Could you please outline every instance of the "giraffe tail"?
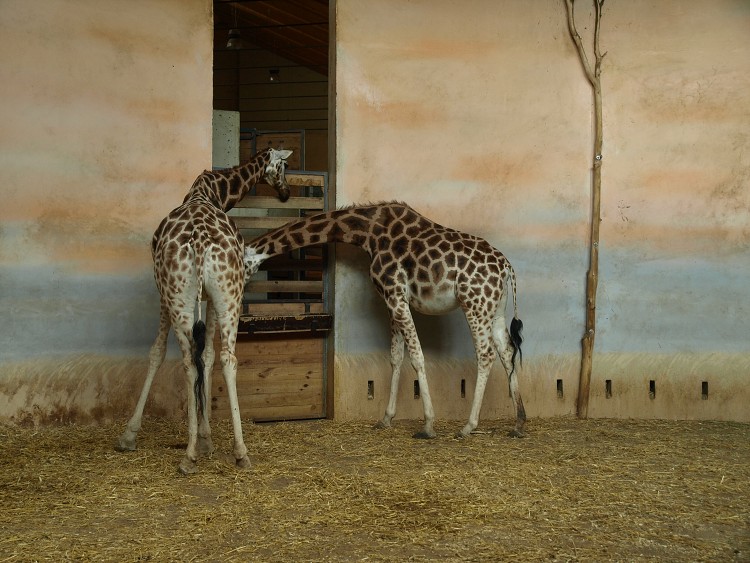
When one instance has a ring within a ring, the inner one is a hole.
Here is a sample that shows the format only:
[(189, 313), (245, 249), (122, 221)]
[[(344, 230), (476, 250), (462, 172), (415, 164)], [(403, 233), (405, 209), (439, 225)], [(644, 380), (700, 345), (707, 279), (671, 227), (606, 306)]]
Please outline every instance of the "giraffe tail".
[(193, 244), (195, 263), (197, 278), (197, 294), (196, 298), (197, 304), (198, 319), (194, 324), (192, 329), (193, 347), (193, 360), (196, 367), (197, 374), (194, 384), (194, 390), (197, 410), (199, 417), (203, 416), (205, 405), (204, 395), (205, 379), (205, 367), (202, 356), (205, 349), (206, 337), (206, 326), (201, 317), (201, 301), (203, 290), (203, 256), (199, 254)]
[(200, 319), (193, 324), (192, 334), (194, 346), (193, 355), (193, 359), (196, 367), (197, 373), (196, 379), (194, 385), (194, 390), (196, 398), (196, 404), (199, 416), (203, 415), (205, 407), (204, 398), (204, 386), (205, 382), (204, 363), (202, 357), (203, 352), (205, 348), (206, 334), (206, 324)]
[(514, 271), (511, 266), (510, 273), (510, 278), (513, 298), (514, 316), (510, 324), (510, 339), (514, 349), (511, 360), (512, 369), (511, 370), (511, 374), (514, 372), (516, 355), (519, 355), (519, 363), (522, 364), (522, 356), (521, 345), (523, 341), (522, 335), (523, 325), (522, 321), (518, 317), (516, 289), (516, 277)]

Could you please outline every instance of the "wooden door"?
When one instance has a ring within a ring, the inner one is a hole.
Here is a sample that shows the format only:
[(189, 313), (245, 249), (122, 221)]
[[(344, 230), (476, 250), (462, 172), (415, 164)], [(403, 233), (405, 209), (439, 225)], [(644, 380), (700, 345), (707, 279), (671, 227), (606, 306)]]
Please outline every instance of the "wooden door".
[[(318, 418), (326, 417), (328, 334), (333, 322), (328, 307), (329, 283), (326, 248), (318, 247), (294, 252), (268, 260), (261, 268), (261, 272), (246, 287), (236, 352), (238, 361), (237, 388), (242, 417), (260, 421)], [(303, 216), (327, 210), (327, 174), (320, 172), (302, 172), (286, 174), (293, 195), (284, 204), (272, 195), (248, 195), (230, 213), (246, 241)], [(217, 356), (213, 373), (211, 407), (214, 418), (230, 417), (229, 403), (218, 352), (221, 345), (216, 339)], [(261, 186), (255, 194), (268, 194)]]

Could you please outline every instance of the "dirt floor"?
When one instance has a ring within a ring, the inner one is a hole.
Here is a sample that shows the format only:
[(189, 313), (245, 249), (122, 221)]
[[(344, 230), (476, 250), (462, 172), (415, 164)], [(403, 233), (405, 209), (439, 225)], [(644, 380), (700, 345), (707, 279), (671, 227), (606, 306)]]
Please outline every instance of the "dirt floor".
[(185, 478), (176, 472), (186, 437), (184, 424), (150, 419), (143, 424), (137, 452), (118, 453), (112, 448), (126, 421), (100, 427), (78, 426), (31, 428), (0, 426), (0, 561), (432, 561), (750, 561), (750, 425), (729, 423), (552, 419), (529, 421), (526, 439), (507, 438), (512, 421), (481, 421), (481, 432), (461, 441), (452, 437), (462, 422), (442, 422), (436, 425), (440, 438), (427, 442), (410, 438), (422, 426), (419, 421), (399, 422), (392, 430), (374, 431), (368, 423), (307, 422), (247, 425), (245, 435), (254, 467), (240, 472), (232, 465), (229, 423), (214, 424), (215, 455), (199, 462), (199, 473)]

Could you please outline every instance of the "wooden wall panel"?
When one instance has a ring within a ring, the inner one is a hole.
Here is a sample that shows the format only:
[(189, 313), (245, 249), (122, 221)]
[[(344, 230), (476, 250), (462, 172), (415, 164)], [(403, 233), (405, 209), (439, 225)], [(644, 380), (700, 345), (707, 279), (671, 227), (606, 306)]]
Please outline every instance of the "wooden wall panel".
[[(279, 335), (239, 335), (235, 354), (238, 359), (237, 388), (242, 418), (250, 418), (257, 421), (293, 419), (318, 418), (325, 416), (324, 346), (326, 339), (318, 335), (300, 334), (283, 334)], [(229, 418), (230, 414), (228, 397), (219, 359), (217, 342), (217, 359), (213, 372), (211, 405), (213, 418), (221, 419)]]

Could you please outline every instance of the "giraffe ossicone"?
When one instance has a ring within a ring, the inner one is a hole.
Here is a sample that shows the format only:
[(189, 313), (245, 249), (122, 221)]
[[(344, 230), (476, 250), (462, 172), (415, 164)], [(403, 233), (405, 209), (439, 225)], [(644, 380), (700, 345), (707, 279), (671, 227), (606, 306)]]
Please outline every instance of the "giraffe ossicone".
[[(461, 306), (468, 322), (474, 342), (478, 366), (476, 386), (469, 419), (457, 436), (466, 437), (477, 427), (486, 383), (494, 360), (499, 356), (507, 374), (511, 396), (516, 408), (516, 424), (511, 436), (522, 437), (526, 416), (517, 381), (516, 356), (520, 358), (522, 325), (517, 313), (515, 272), (506, 257), (482, 238), (444, 227), (423, 216), (403, 202), (386, 202), (377, 204), (352, 206), (303, 218), (266, 233), (246, 245), (244, 255), (247, 276), (252, 275), (266, 259), (302, 247), (329, 242), (343, 242), (364, 248), (370, 258), (370, 278), (388, 308), (391, 321), (391, 360), (392, 370), (389, 400), (384, 416), (375, 427), (388, 428), (395, 414), (400, 370), (406, 345), (419, 382), (425, 421), (423, 430), (414, 436), (420, 438), (434, 438), (434, 413), (426, 376), (423, 354), (410, 309), (438, 316)], [(509, 290), (513, 298), (513, 316), (509, 331), (504, 318)]]
[[(221, 340), (220, 359), (229, 397), (234, 437), (234, 456), (238, 467), (244, 468), (250, 465), (243, 437), (236, 388), (236, 368), (235, 346), (245, 280), (242, 236), (226, 212), (239, 202), (252, 187), (263, 179), (275, 189), (282, 201), (288, 199), (290, 190), (285, 178), (286, 159), (292, 152), (267, 149), (244, 164), (230, 169), (205, 171), (195, 180), (182, 204), (167, 215), (156, 230), (151, 243), (155, 280), (160, 296), (160, 312), (159, 331), (150, 352), (148, 373), (134, 412), (115, 447), (121, 451), (135, 450), (143, 412), (152, 382), (166, 355), (168, 333), (171, 326), (181, 349), (188, 393), (188, 447), (178, 470), (185, 474), (195, 472), (199, 454), (209, 454), (213, 451), (207, 406), (211, 387), (211, 377), (215, 356), (213, 345), (215, 329), (218, 323)], [(200, 318), (200, 303), (204, 293), (207, 300), (205, 328)]]

